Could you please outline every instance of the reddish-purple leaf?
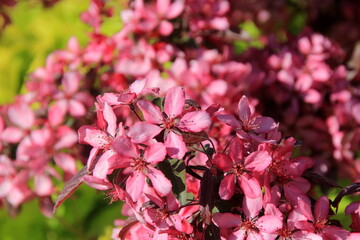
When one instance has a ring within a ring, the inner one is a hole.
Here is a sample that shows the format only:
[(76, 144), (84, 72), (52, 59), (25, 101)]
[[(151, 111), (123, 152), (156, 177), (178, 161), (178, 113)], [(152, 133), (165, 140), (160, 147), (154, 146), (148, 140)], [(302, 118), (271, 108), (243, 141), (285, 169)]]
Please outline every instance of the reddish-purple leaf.
[(86, 166), (82, 169), (76, 174), (66, 183), (64, 188), (61, 192), (57, 198), (53, 209), (53, 214), (59, 206), (68, 198), (69, 198), (74, 191), (82, 184), (82, 177), (86, 176), (89, 173)]
[(353, 184), (352, 184), (342, 189), (335, 199), (332, 204), (333, 207), (338, 208), (338, 206), (341, 200), (344, 196), (359, 192), (360, 192), (360, 182), (358, 182)]

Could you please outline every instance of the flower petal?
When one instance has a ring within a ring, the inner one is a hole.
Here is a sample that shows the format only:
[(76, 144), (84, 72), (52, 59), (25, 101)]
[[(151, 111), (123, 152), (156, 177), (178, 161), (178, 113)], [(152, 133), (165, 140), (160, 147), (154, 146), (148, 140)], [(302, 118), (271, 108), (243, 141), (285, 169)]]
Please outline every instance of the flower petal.
[(214, 157), (212, 161), (213, 164), (219, 169), (225, 172), (230, 170), (232, 168), (233, 164), (232, 160), (225, 154), (221, 153), (217, 153)]
[(122, 135), (124, 136), (120, 136), (115, 139), (112, 145), (112, 149), (117, 153), (123, 156), (130, 158), (136, 158), (139, 156), (139, 152), (138, 148), (136, 144), (132, 143), (129, 137)]
[(277, 127), (277, 125), (273, 119), (269, 117), (258, 117), (254, 120), (253, 124), (253, 128), (252, 130), (257, 133), (267, 133), (273, 130)]
[(167, 195), (171, 192), (172, 186), (171, 182), (170, 182), (160, 170), (158, 170), (151, 166), (148, 166), (148, 175), (147, 175), (150, 179), (154, 188), (158, 192), (161, 197), (163, 197)]
[(185, 114), (181, 119), (178, 125), (179, 128), (184, 131), (193, 132), (200, 132), (210, 127), (211, 121), (210, 115), (207, 112), (203, 111), (193, 111), (195, 112), (190, 112)]
[(185, 93), (182, 87), (174, 87), (169, 89), (167, 93), (165, 98), (164, 109), (165, 113), (167, 114), (169, 118), (173, 118), (180, 115), (182, 113), (185, 102)]
[(131, 173), (126, 182), (126, 192), (128, 192), (131, 197), (132, 201), (135, 202), (140, 198), (141, 194), (143, 191), (145, 183), (145, 177), (142, 173), (138, 171), (135, 171)]
[(217, 117), (215, 118), (217, 118), (222, 122), (223, 122), (228, 125), (236, 128), (242, 127), (241, 126), (239, 122), (233, 115), (229, 114), (219, 114), (215, 116)]
[(154, 105), (154, 104), (147, 100), (140, 100), (137, 102), (137, 106), (139, 107), (143, 114), (144, 118), (148, 123), (157, 124), (161, 124), (163, 120), (163, 117), (161, 112), (158, 106)]
[(242, 223), (242, 219), (240, 215), (238, 215), (230, 213), (215, 213), (213, 216), (213, 220), (214, 224), (220, 228), (231, 228), (240, 226)]
[(170, 131), (166, 137), (165, 142), (166, 150), (168, 155), (173, 158), (177, 158), (179, 159), (183, 158), (187, 150), (187, 148), (183, 140), (182, 136), (176, 134), (171, 131)]
[(283, 225), (281, 217), (269, 215), (266, 215), (261, 217), (256, 221), (256, 225), (260, 232), (269, 233), (274, 233), (280, 229), (282, 229), (282, 225)]
[(243, 175), (237, 179), (241, 179), (239, 182), (239, 184), (245, 195), (250, 198), (257, 198), (261, 196), (262, 194), (261, 186), (260, 185), (257, 179), (254, 178), (247, 175)]
[(89, 125), (86, 125), (81, 127), (78, 131), (79, 135), (79, 142), (83, 144), (88, 144), (96, 148), (102, 149), (110, 147), (110, 142), (111, 140), (106, 133), (98, 129), (97, 127)]
[(109, 104), (105, 102), (104, 105), (103, 115), (105, 120), (106, 120), (107, 124), (107, 131), (111, 136), (115, 137), (117, 125), (116, 122), (117, 119), (115, 114), (112, 108)]
[(262, 171), (266, 169), (270, 164), (272, 160), (272, 159), (268, 152), (266, 151), (255, 151), (257, 152), (252, 152), (250, 155), (245, 158), (245, 166), (246, 170), (255, 171), (261, 172)]
[(234, 176), (233, 174), (229, 174), (224, 177), (224, 178), (221, 182), (219, 189), (219, 196), (222, 198), (220, 199), (228, 200), (234, 195), (235, 187), (235, 181)]
[(149, 141), (159, 134), (162, 130), (161, 128), (153, 124), (145, 122), (137, 122), (137, 123), (130, 127), (128, 132), (127, 134), (131, 139), (134, 143), (145, 143)]
[(250, 107), (249, 106), (249, 102), (246, 96), (242, 96), (238, 104), (239, 116), (240, 120), (244, 123), (248, 123), (250, 119), (251, 115)]
[(144, 159), (149, 163), (156, 164), (164, 160), (166, 155), (166, 149), (164, 144), (159, 142), (151, 145), (145, 151), (144, 155)]

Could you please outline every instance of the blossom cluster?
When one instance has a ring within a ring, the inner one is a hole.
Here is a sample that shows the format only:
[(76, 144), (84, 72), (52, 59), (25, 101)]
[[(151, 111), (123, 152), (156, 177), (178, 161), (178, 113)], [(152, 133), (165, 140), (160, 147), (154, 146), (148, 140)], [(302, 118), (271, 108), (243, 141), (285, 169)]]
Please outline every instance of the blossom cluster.
[[(166, 93), (164, 98), (155, 95), (159, 89), (146, 88), (148, 81), (144, 79), (134, 81), (127, 92), (117, 94), (107, 93), (98, 97), (96, 106), (97, 118), (96, 124), (83, 126), (78, 130), (80, 142), (92, 146), (86, 167), (68, 183), (59, 198), (56, 208), (83, 182), (92, 187), (106, 193), (112, 202), (120, 200), (126, 202), (121, 213), (129, 218), (126, 222), (117, 221), (118, 228), (114, 229), (113, 239), (303, 239), (354, 239), (360, 235), (358, 225), (359, 215), (357, 202), (348, 206), (347, 212), (353, 216), (352, 233), (331, 221), (332, 213), (329, 197), (321, 196), (314, 205), (309, 194), (314, 173), (308, 170), (314, 165), (314, 160), (308, 157), (293, 157), (293, 149), (297, 146), (293, 137), (283, 138), (278, 130), (279, 126), (272, 118), (259, 115), (252, 111), (247, 97), (243, 95), (238, 103), (237, 116), (227, 113), (218, 105), (213, 105), (204, 110), (193, 101), (187, 99), (183, 87), (172, 87)], [(124, 109), (130, 109), (125, 116), (120, 112)]]
[[(89, 44), (82, 48), (74, 37), (69, 40), (67, 49), (55, 51), (48, 56), (45, 66), (33, 71), (26, 83), (27, 93), (17, 97), (14, 103), (0, 107), (0, 203), (14, 213), (27, 200), (38, 198), (44, 215), (50, 216), (54, 206), (50, 196), (59, 192), (54, 182), (70, 180), (55, 203), (55, 209), (83, 182), (94, 188), (107, 193), (111, 201), (126, 201), (121, 214), (129, 217), (127, 221), (116, 221), (118, 228), (114, 230), (114, 238), (131, 239), (288, 239), (355, 239), (359, 231), (359, 202), (350, 203), (345, 212), (352, 217), (351, 233), (331, 219), (330, 205), (336, 207), (336, 201), (331, 201), (325, 196), (313, 201), (311, 191), (316, 181), (329, 187), (340, 187), (322, 175), (334, 178), (351, 178), (354, 182), (359, 180), (360, 117), (359, 49), (348, 44), (354, 42), (354, 36), (341, 46), (326, 36), (309, 28), (294, 36), (287, 33), (285, 24), (290, 18), (286, 1), (250, 1), (174, 0), (130, 1), (128, 8), (121, 12), (123, 28), (109, 37), (101, 32), (101, 26), (113, 13), (104, 0), (92, 0), (88, 10), (81, 15), (81, 19), (92, 27)], [(345, 20), (340, 26), (350, 26), (357, 15), (347, 13), (356, 11), (347, 0), (343, 2)], [(310, 13), (319, 13), (318, 18), (312, 14), (309, 21), (321, 21), (320, 10), (307, 1)], [(251, 23), (258, 32), (257, 36), (249, 33), (245, 25)], [(356, 185), (352, 185), (338, 197), (356, 192)], [(76, 159), (87, 166), (78, 173)], [(292, 157), (294, 148), (302, 154)], [(355, 49), (350, 62), (346, 63), (351, 55), (350, 49)], [(279, 9), (287, 14), (278, 14)]]

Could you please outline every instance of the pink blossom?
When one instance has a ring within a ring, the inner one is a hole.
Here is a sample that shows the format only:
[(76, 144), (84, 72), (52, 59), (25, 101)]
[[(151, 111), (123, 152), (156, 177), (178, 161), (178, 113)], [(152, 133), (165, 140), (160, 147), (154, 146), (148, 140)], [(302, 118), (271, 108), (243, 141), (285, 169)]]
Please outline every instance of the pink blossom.
[(240, 100), (238, 104), (239, 116), (240, 121), (236, 120), (236, 118), (229, 114), (220, 114), (215, 116), (220, 120), (229, 125), (236, 128), (236, 132), (238, 137), (242, 139), (249, 140), (250, 138), (260, 142), (267, 142), (274, 141), (270, 139), (266, 139), (266, 133), (269, 133), (277, 128), (277, 125), (272, 118), (266, 117), (257, 117), (252, 113), (250, 109), (248, 100), (246, 96), (243, 96)]
[(259, 198), (262, 194), (261, 187), (259, 182), (255, 174), (261, 172), (267, 168), (271, 162), (272, 158), (266, 151), (259, 151), (253, 152), (249, 155), (245, 157), (243, 144), (240, 140), (234, 139), (230, 146), (229, 153), (227, 154), (222, 153), (218, 153), (214, 156), (213, 163), (217, 168), (225, 172), (224, 178), (221, 182), (219, 190), (219, 194), (222, 199), (229, 200), (233, 196), (235, 189), (235, 183), (237, 182), (244, 193), (247, 197), (252, 198)]
[(185, 99), (185, 95), (184, 90), (180, 87), (173, 87), (167, 92), (164, 103), (164, 111), (162, 112), (157, 106), (146, 100), (142, 100), (138, 101), (137, 105), (142, 111), (146, 122), (139, 122), (130, 127), (128, 134), (134, 143), (144, 143), (149, 141), (157, 135), (164, 129), (165, 131), (165, 144), (167, 148), (167, 154), (174, 158), (182, 158), (184, 155), (187, 149), (182, 137), (176, 129), (187, 132), (199, 132), (208, 128), (211, 122), (210, 117), (205, 111), (195, 111), (186, 113), (180, 118), (184, 111)]

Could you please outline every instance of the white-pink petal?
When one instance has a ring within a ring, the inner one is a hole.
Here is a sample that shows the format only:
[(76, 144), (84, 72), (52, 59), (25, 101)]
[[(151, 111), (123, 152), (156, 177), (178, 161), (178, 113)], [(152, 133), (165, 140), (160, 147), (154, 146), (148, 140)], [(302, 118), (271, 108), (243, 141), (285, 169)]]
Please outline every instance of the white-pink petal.
[(91, 187), (96, 189), (99, 190), (108, 190), (112, 188), (113, 187), (111, 183), (106, 179), (106, 180), (95, 177), (93, 176), (87, 175), (83, 177), (82, 176), (82, 181)]
[(74, 158), (70, 155), (65, 153), (58, 153), (54, 155), (54, 160), (56, 164), (57, 165), (66, 172), (68, 173), (75, 174), (77, 171), (76, 163)]
[(148, 123), (157, 124), (161, 124), (163, 120), (163, 117), (161, 112), (158, 106), (156, 106), (149, 101), (147, 100), (140, 100), (137, 102), (137, 106), (139, 107), (143, 114), (144, 118)]
[(109, 161), (108, 161), (110, 157), (114, 154), (111, 150), (107, 150), (109, 151), (104, 152), (99, 159), (96, 164), (93, 170), (93, 176), (97, 177), (101, 179), (107, 179), (107, 175), (111, 173)]
[(34, 189), (35, 193), (39, 196), (47, 196), (51, 195), (54, 189), (53, 186), (51, 179), (47, 176), (42, 174), (36, 174), (34, 177)]
[(182, 159), (184, 156), (187, 150), (186, 144), (184, 142), (182, 136), (176, 134), (171, 131), (170, 131), (166, 137), (165, 142), (166, 149), (167, 153), (170, 157), (175, 158)]
[(51, 106), (50, 107), (48, 113), (48, 119), (50, 123), (52, 126), (56, 126), (62, 123), (64, 119), (64, 117), (68, 109), (68, 105), (66, 100), (60, 100), (56, 102)]
[(110, 146), (111, 140), (106, 133), (98, 129), (97, 127), (93, 126), (86, 125), (81, 127), (78, 131), (79, 135), (79, 142), (88, 144), (96, 148), (102, 149), (107, 148)]
[(86, 110), (83, 104), (83, 103), (80, 102), (76, 100), (71, 99), (69, 102), (69, 112), (71, 116), (76, 117), (80, 117), (85, 115), (86, 114)]
[(158, 142), (151, 145), (145, 151), (144, 155), (144, 159), (149, 163), (156, 164), (164, 160), (166, 155), (166, 149), (164, 144), (159, 142)]
[(172, 3), (166, 14), (166, 18), (168, 19), (172, 19), (177, 17), (181, 14), (184, 9), (184, 2), (181, 0), (176, 0), (176, 1)]
[(250, 107), (249, 106), (249, 102), (246, 96), (242, 96), (238, 104), (239, 116), (240, 120), (245, 123), (248, 123), (250, 119), (251, 115)]
[(261, 231), (259, 232), (270, 233), (274, 233), (279, 230), (282, 229), (283, 223), (281, 218), (277, 216), (267, 215), (266, 215), (259, 218), (256, 223), (257, 228)]
[(107, 123), (107, 131), (111, 136), (115, 137), (117, 125), (116, 122), (117, 119), (115, 114), (112, 108), (109, 104), (105, 102), (104, 105), (103, 115), (105, 120)]
[(210, 116), (207, 112), (203, 111), (195, 111), (187, 113), (181, 118), (181, 119), (179, 123), (178, 122), (178, 126), (181, 130), (189, 132), (199, 132), (204, 130), (208, 128), (211, 124), (211, 120)]
[(17, 103), (15, 104), (10, 106), (8, 110), (8, 114), (10, 121), (19, 127), (23, 129), (28, 129), (32, 127), (35, 122), (35, 116), (33, 112), (27, 104), (23, 103)]
[(233, 174), (230, 174), (226, 175), (222, 181), (221, 181), (219, 189), (219, 196), (222, 198), (220, 199), (228, 200), (234, 195), (235, 187), (235, 181), (234, 176)]
[(18, 143), (24, 136), (24, 132), (20, 128), (14, 127), (6, 127), (0, 134), (0, 139), (6, 142), (11, 143)]
[(135, 171), (131, 173), (126, 182), (126, 192), (128, 192), (131, 197), (132, 201), (135, 202), (140, 198), (141, 194), (143, 191), (145, 183), (145, 177), (142, 173), (138, 171)]
[(132, 143), (129, 137), (125, 136), (118, 136), (114, 141), (112, 145), (112, 149), (117, 153), (123, 156), (130, 158), (137, 158), (139, 155), (139, 151), (137, 147), (134, 143)]
[(164, 109), (165, 113), (167, 114), (169, 118), (173, 118), (180, 115), (182, 113), (185, 102), (185, 93), (182, 87), (174, 87), (169, 89), (167, 93), (165, 98)]
[(147, 176), (149, 177), (151, 181), (153, 186), (158, 194), (162, 197), (166, 196), (167, 195), (171, 192), (172, 186), (171, 182), (170, 182), (160, 170), (158, 170), (151, 166), (148, 166), (148, 172)]
[(137, 123), (130, 127), (128, 132), (127, 134), (131, 139), (134, 143), (145, 143), (151, 140), (152, 139), (162, 131), (162, 128), (159, 127), (153, 124), (145, 122), (137, 122)]
[(245, 168), (250, 171), (256, 171), (260, 172), (266, 169), (270, 164), (272, 160), (272, 159), (268, 152), (266, 151), (255, 151), (257, 152), (253, 152), (245, 158)]

